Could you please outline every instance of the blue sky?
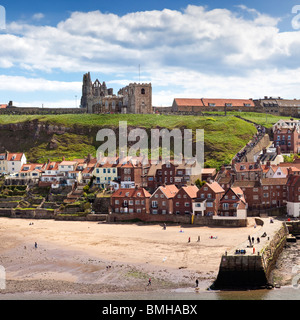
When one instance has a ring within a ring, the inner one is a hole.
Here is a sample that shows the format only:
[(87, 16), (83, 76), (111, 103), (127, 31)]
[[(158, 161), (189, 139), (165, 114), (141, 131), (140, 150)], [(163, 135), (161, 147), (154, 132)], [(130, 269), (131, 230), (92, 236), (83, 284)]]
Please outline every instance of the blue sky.
[(153, 105), (171, 105), (175, 97), (197, 98), (206, 97), (258, 98), (266, 95), (290, 98), (300, 98), (300, 26), (297, 15), (298, 11), (300, 20), (300, 6), (293, 14), (292, 9), (295, 5), (300, 5), (300, 1), (259, 1), (255, 0), (233, 1), (186, 1), (182, 0), (164, 1), (90, 1), (4, 1), (0, 0), (0, 4), (6, 8), (6, 29), (0, 31), (0, 43), (2, 50), (0, 57), (0, 103), (7, 103), (10, 99), (20, 106), (74, 107), (79, 104), (81, 93), (81, 84), (83, 73), (90, 71), (94, 80), (105, 81), (117, 94), (118, 89), (130, 83), (139, 81), (139, 64), (141, 68), (140, 82), (151, 82), (153, 87)]

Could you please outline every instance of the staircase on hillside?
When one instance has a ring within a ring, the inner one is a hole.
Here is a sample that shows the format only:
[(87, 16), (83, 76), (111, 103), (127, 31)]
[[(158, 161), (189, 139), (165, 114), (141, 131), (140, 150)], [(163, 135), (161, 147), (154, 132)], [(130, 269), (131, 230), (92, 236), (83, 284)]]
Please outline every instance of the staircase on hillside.
[(83, 188), (87, 185), (83, 184), (74, 184), (74, 185), (71, 192), (67, 195), (67, 197), (64, 201), (64, 203), (68, 204), (73, 203), (79, 200), (82, 195), (83, 195), (84, 191)]

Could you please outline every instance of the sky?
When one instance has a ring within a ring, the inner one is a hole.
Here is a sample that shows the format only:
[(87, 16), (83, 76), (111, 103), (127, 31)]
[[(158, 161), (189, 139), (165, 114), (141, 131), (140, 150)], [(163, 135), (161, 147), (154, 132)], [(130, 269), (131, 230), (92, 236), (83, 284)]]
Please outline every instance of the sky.
[(8, 1), (0, 0), (0, 4), (6, 11), (0, 10), (0, 104), (13, 101), (15, 106), (26, 107), (79, 107), (81, 95), (83, 73), (91, 72), (92, 80), (105, 81), (109, 88), (113, 88), (115, 94), (121, 88), (133, 82), (152, 83), (154, 106), (171, 106), (174, 98), (261, 98), (265, 96), (278, 96), (289, 99), (300, 98), (300, 0), (276, 1), (253, 0), (227, 1), (215, 0), (195, 1), (175, 0), (127, 1), (113, 0), (57, 1)]

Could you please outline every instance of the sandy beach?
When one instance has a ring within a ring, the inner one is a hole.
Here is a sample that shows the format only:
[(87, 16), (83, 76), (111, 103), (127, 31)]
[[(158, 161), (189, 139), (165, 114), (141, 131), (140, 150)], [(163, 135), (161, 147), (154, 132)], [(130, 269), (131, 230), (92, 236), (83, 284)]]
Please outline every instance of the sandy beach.
[[(92, 222), (74, 222), (47, 220), (29, 220), (0, 218), (0, 264), (6, 269), (6, 289), (0, 291), (0, 295), (21, 293), (64, 294), (85, 294), (155, 290), (167, 290), (181, 288), (192, 288), (197, 278), (201, 289), (205, 289), (211, 284), (217, 275), (222, 254), (246, 240), (248, 236), (261, 227), (254, 228), (254, 219), (249, 219), (248, 228), (221, 228), (186, 226), (175, 225), (169, 226), (164, 231), (161, 225), (123, 224), (112, 224)], [(147, 286), (149, 278), (151, 278), (151, 286)]]

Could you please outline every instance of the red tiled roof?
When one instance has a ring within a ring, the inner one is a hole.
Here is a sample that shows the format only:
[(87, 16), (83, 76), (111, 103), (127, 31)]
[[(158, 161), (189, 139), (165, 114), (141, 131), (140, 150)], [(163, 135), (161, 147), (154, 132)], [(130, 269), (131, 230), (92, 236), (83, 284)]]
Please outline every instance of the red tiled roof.
[[(235, 163), (235, 169), (237, 172), (252, 171), (260, 171), (262, 170), (261, 165), (254, 162), (244, 162), (242, 163)], [(243, 169), (241, 168), (242, 166), (243, 168)]]
[(263, 178), (265, 179), (261, 179), (261, 185), (272, 185), (270, 186), (279, 185), (286, 185), (288, 180), (288, 178)]
[(0, 109), (4, 109), (7, 108), (7, 104), (0, 104)]
[(213, 181), (215, 182), (207, 183), (204, 185), (207, 186), (213, 191), (216, 193), (221, 193), (226, 191), (218, 184), (220, 183)]
[(58, 170), (58, 165), (61, 163), (57, 162), (50, 162), (46, 164), (45, 169), (46, 170)]
[(253, 100), (247, 99), (210, 99), (204, 98), (202, 99), (204, 107), (205, 106), (209, 106), (209, 104), (215, 104), (216, 107), (223, 107), (227, 104), (231, 104), (233, 108), (234, 107), (238, 107), (243, 106), (246, 104), (251, 104), (249, 105), (253, 107), (255, 106)]
[(172, 198), (176, 195), (179, 190), (178, 189), (175, 185), (164, 185), (159, 187), (164, 194), (165, 194), (168, 199)]
[[(143, 188), (123, 188), (119, 189), (112, 194), (112, 197), (126, 197), (130, 198), (134, 197), (138, 198), (145, 197), (151, 197), (151, 194)], [(138, 196), (138, 194), (139, 193), (142, 195)], [(126, 195), (127, 194), (129, 195)]]
[[(36, 163), (37, 164), (24, 164), (21, 169), (20, 172), (26, 172), (35, 171), (33, 170), (37, 171), (42, 172), (44, 168), (44, 164), (40, 164)], [(41, 169), (36, 169), (37, 167)], [(26, 170), (24, 169), (29, 168)]]
[[(21, 159), (23, 155), (23, 153), (8, 153), (7, 156), (7, 160), (10, 161), (21, 161)], [(14, 156), (14, 160), (13, 158)]]
[(188, 195), (191, 198), (197, 198), (197, 194), (198, 190), (199, 190), (197, 186), (193, 185), (189, 186), (182, 187), (182, 188)]
[(244, 194), (241, 188), (239, 187), (231, 187), (231, 190), (237, 195), (243, 195)]
[(287, 181), (287, 186), (291, 186), (291, 187), (296, 185), (298, 184), (300, 180), (300, 176), (298, 175), (290, 175)]
[(176, 98), (175, 100), (177, 105), (180, 106), (199, 106), (203, 107), (204, 105), (202, 101), (202, 99), (188, 99), (180, 98)]

